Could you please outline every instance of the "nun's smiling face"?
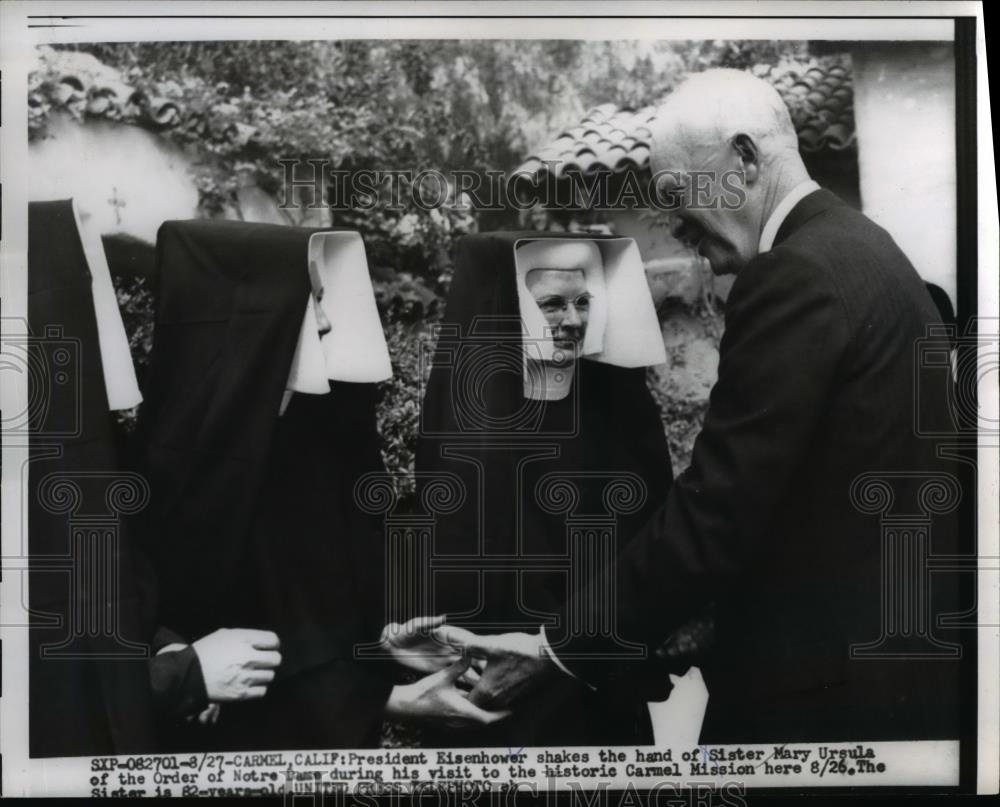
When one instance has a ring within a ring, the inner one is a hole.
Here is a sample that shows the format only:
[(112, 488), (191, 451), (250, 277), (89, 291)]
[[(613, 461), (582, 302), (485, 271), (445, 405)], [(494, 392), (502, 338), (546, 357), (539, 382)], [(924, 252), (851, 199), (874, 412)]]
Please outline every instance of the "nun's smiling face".
[(525, 278), (526, 285), (550, 327), (556, 352), (562, 351), (566, 359), (577, 358), (585, 335), (590, 310), (591, 296), (587, 288), (585, 275), (583, 269), (561, 269), (537, 268), (528, 272)]

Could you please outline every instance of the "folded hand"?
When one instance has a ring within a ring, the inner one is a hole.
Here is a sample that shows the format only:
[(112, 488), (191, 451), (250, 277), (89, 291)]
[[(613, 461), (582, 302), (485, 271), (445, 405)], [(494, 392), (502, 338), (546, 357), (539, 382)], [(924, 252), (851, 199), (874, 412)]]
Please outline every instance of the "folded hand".
[(278, 650), (280, 643), (277, 635), (270, 631), (250, 629), (220, 629), (196, 641), (192, 645), (198, 657), (209, 702), (236, 701), (263, 697), (275, 675), (275, 669), (281, 664), (281, 656)]

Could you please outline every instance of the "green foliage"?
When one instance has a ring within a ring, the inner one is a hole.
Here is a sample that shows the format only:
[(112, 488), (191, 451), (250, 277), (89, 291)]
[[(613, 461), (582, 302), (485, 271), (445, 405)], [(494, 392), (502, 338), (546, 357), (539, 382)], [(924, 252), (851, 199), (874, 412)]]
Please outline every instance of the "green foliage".
[[(655, 102), (689, 70), (720, 64), (739, 66), (801, 47), (801, 43), (735, 42), (684, 43), (558, 40), (290, 41), (107, 43), (59, 46), (87, 52), (118, 73), (127, 86), (137, 89), (136, 111), (124, 106), (120, 114), (143, 125), (156, 125), (156, 116), (139, 116), (138, 106), (178, 109), (162, 133), (198, 157), (196, 182), (206, 216), (236, 207), (236, 190), (252, 183), (280, 198), (285, 171), (279, 160), (325, 160), (330, 169), (354, 172), (366, 169), (419, 171), (513, 171), (530, 151), (544, 144), (556, 131), (575, 125), (590, 106), (608, 102), (635, 107)], [(414, 202), (414, 189), (403, 182), (397, 210), (389, 207), (389, 183), (377, 189), (377, 205), (334, 210), (334, 224), (358, 229), (365, 238), (372, 264), (424, 278), (435, 288), (450, 277), (450, 251), (457, 236), (475, 230), (516, 227), (518, 211), (502, 199), (500, 209), (481, 214), (463, 208), (452, 187), (447, 204), (439, 210), (427, 211)], [(31, 130), (37, 134), (65, 88), (54, 75), (33, 76)], [(74, 108), (81, 116), (106, 107), (101, 97)]]
[(701, 40), (684, 43), (682, 50), (686, 70), (695, 72), (715, 67), (723, 67), (742, 70), (750, 69), (760, 65), (769, 64), (773, 65), (785, 60), (803, 60), (809, 57), (810, 50), (809, 43), (801, 40)]
[(680, 474), (690, 463), (694, 442), (701, 429), (708, 406), (708, 401), (693, 401), (671, 395), (666, 385), (657, 383), (655, 376), (651, 373), (646, 378), (654, 399), (660, 408), (661, 417), (670, 451), (674, 474)]
[[(153, 334), (155, 311), (155, 300), (144, 277), (112, 273), (112, 279), (115, 289), (118, 305), (128, 340), (133, 364), (140, 387), (149, 365), (153, 341)], [(115, 412), (117, 422), (126, 433), (134, 433), (138, 412), (138, 407), (127, 410), (120, 410)]]
[(113, 275), (117, 301), (128, 338), (133, 361), (137, 374), (142, 375), (148, 366), (152, 347), (154, 316), (154, 300), (145, 277)]
[(405, 273), (401, 273), (388, 282), (375, 280), (373, 284), (376, 300), (385, 320), (392, 323), (415, 324), (432, 321), (438, 313), (442, 299), (431, 290), (423, 279), (413, 277)]
[(414, 504), (415, 486), (413, 474), (422, 398), (421, 392), (429, 375), (433, 345), (431, 330), (436, 317), (417, 323), (393, 322), (386, 326), (385, 334), (393, 366), (393, 378), (385, 383), (383, 395), (377, 411), (377, 422), (382, 441), (383, 458), (387, 469), (397, 479), (397, 492), (402, 506), (409, 507)]

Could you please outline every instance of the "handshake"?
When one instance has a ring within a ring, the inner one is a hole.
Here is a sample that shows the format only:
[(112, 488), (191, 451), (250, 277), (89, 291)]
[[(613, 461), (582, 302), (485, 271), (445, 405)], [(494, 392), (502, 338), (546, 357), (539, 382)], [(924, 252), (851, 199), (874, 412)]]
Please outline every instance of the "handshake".
[[(384, 627), (379, 643), (395, 662), (421, 676), (415, 683), (394, 686), (386, 704), (386, 714), (397, 719), (455, 729), (490, 725), (511, 715), (508, 705), (522, 693), (559, 669), (544, 649), (541, 634), (511, 633), (482, 637), (462, 628), (446, 625), (444, 616), (415, 618), (403, 624), (392, 623)], [(199, 664), (208, 704), (197, 714), (187, 715), (187, 720), (206, 725), (218, 722), (223, 703), (264, 698), (282, 661), (279, 637), (271, 631), (251, 629), (220, 629), (192, 643)], [(158, 654), (183, 650), (187, 645), (177, 643), (164, 646)]]
[(403, 624), (391, 623), (382, 630), (381, 645), (398, 664), (422, 676), (412, 684), (396, 686), (391, 693), (386, 709), (388, 714), (399, 719), (435, 724), (449, 728), (461, 728), (490, 725), (509, 716), (511, 705), (520, 695), (560, 672), (547, 649), (542, 634), (513, 633), (480, 636), (462, 628), (445, 624), (445, 616), (414, 618)]
[[(509, 717), (519, 698), (530, 690), (564, 673), (549, 649), (543, 634), (516, 632), (483, 636), (447, 623), (444, 616), (414, 618), (402, 624), (390, 623), (381, 630), (380, 646), (396, 663), (420, 676), (414, 683), (394, 686), (386, 704), (386, 714), (397, 719), (456, 729), (489, 725)], [(200, 714), (187, 717), (202, 724), (214, 724), (219, 719), (220, 703), (264, 698), (282, 661), (279, 637), (271, 631), (247, 629), (220, 629), (191, 644), (198, 658), (209, 704)], [(674, 632), (655, 654), (670, 672), (682, 674), (714, 645), (714, 604)], [(184, 649), (185, 645), (173, 643), (162, 648), (160, 654)]]

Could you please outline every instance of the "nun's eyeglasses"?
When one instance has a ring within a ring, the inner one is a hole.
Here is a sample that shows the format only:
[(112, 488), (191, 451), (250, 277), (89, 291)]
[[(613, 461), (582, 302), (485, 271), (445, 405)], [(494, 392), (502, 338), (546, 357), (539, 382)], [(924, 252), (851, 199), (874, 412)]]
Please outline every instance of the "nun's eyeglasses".
[(571, 304), (577, 311), (588, 311), (591, 303), (592, 297), (591, 293), (585, 293), (572, 300), (566, 298), (558, 295), (552, 295), (546, 296), (538, 300), (537, 304), (542, 311), (547, 314), (551, 313), (553, 314), (567, 311)]

